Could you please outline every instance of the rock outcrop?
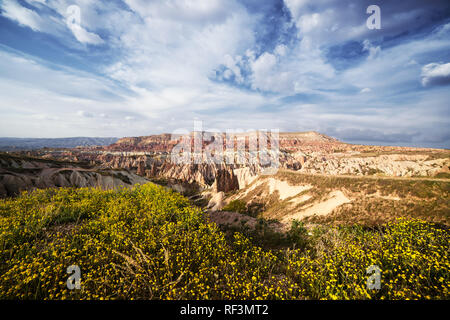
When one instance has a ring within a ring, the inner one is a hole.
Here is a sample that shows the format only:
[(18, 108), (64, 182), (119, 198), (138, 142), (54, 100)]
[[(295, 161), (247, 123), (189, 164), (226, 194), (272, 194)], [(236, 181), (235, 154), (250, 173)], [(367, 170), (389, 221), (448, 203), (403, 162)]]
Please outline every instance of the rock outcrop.
[(99, 187), (103, 189), (113, 189), (122, 186), (129, 187), (137, 183), (143, 184), (151, 182), (140, 176), (125, 170), (106, 170), (93, 167), (89, 168), (78, 167), (76, 163), (68, 163), (39, 159), (20, 158), (15, 156), (0, 155), (0, 197), (13, 196), (18, 194), (22, 191), (55, 187)]
[[(212, 140), (201, 142), (201, 153), (192, 154), (191, 160), (200, 157), (198, 163), (191, 162), (175, 163), (171, 161), (171, 151), (181, 141), (181, 137), (167, 134), (139, 137), (124, 138), (107, 147), (83, 148), (53, 151), (49, 150), (37, 151), (31, 154), (39, 157), (43, 156), (64, 161), (80, 161), (106, 170), (113, 169), (125, 169), (145, 178), (156, 179), (171, 179), (199, 185), (204, 188), (212, 187), (217, 191), (229, 191), (244, 188), (258, 175), (265, 172), (266, 166), (261, 164), (264, 152), (251, 152), (249, 148), (250, 138), (248, 134), (236, 134), (233, 141), (237, 147), (239, 141), (243, 142), (244, 150), (229, 148), (224, 154), (224, 159), (215, 164), (206, 154)], [(415, 148), (350, 145), (316, 132), (300, 132), (298, 133), (279, 133), (278, 138), (279, 151), (275, 155), (279, 165), (275, 167), (275, 173), (278, 168), (313, 174), (338, 175), (356, 175), (360, 176), (371, 175), (394, 176), (434, 176), (449, 173), (450, 159), (450, 150)], [(195, 143), (193, 132), (187, 143), (193, 152)], [(271, 150), (273, 142), (269, 134), (267, 150)], [(223, 133), (222, 137), (225, 149), (226, 137)], [(231, 163), (225, 160), (234, 159)]]

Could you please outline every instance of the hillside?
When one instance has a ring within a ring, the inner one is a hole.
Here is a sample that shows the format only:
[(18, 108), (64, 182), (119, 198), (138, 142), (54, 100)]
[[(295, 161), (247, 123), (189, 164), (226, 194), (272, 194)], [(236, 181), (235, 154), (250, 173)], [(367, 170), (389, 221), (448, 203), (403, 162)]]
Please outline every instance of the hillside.
[[(81, 161), (106, 169), (125, 169), (149, 179), (158, 179), (175, 180), (198, 185), (205, 189), (213, 186), (218, 191), (228, 192), (244, 188), (248, 182), (259, 175), (265, 168), (261, 160), (261, 152), (257, 153), (258, 159), (255, 164), (248, 149), (249, 133), (242, 133), (234, 135), (235, 146), (238, 140), (245, 141), (246, 149), (240, 151), (232, 149), (225, 154), (235, 160), (231, 163), (224, 161), (209, 161), (205, 151), (210, 140), (203, 141), (201, 152), (201, 163), (193, 163), (193, 157), (185, 163), (173, 163), (170, 152), (180, 141), (180, 137), (172, 137), (168, 134), (123, 138), (111, 145), (103, 147), (59, 150), (38, 150), (26, 153), (38, 157), (43, 157), (65, 161)], [(411, 177), (450, 177), (450, 150), (417, 148), (353, 145), (340, 142), (335, 139), (316, 132), (285, 132), (279, 134), (279, 151), (276, 155), (280, 168), (308, 174), (369, 176)], [(193, 150), (194, 141), (192, 133), (190, 143)]]
[[(448, 299), (450, 293), (449, 232), (432, 224), (416, 220), (398, 220), (379, 229), (317, 227), (309, 232), (296, 222), (285, 235), (265, 233), (256, 238), (249, 238), (231, 229), (223, 231), (209, 221), (201, 209), (191, 206), (187, 199), (162, 187), (148, 184), (132, 188), (106, 191), (86, 188), (77, 189), (69, 188), (37, 190), (12, 199), (0, 200), (0, 281), (0, 299), (7, 299), (407, 299)], [(366, 269), (373, 264), (382, 269), (382, 290), (368, 290)], [(80, 289), (69, 290), (66, 285), (68, 276), (67, 268), (74, 265), (80, 268)], [(280, 244), (276, 249), (256, 244), (276, 241)]]
[[(22, 190), (52, 187), (78, 187), (99, 186), (105, 189), (111, 189), (124, 185), (129, 186), (150, 181), (169, 187), (187, 196), (197, 205), (207, 208), (217, 223), (234, 219), (233, 214), (218, 214), (229, 202), (240, 201), (253, 218), (275, 219), (288, 228), (292, 220), (299, 220), (308, 225), (322, 223), (338, 225), (357, 224), (367, 226), (375, 226), (392, 221), (399, 217), (416, 218), (446, 226), (450, 225), (449, 186), (450, 150), (350, 145), (316, 132), (280, 133), (279, 171), (274, 175), (261, 174), (264, 166), (248, 162), (237, 164), (203, 162), (198, 164), (190, 163), (172, 163), (169, 150), (179, 141), (167, 134), (119, 139), (116, 143), (106, 147), (84, 148), (58, 150), (44, 149), (0, 156), (0, 193), (3, 197), (16, 195)], [(236, 134), (236, 139), (248, 139), (248, 134)], [(249, 152), (236, 153), (248, 161)]]
[(338, 225), (348, 224), (356, 224), (368, 226), (375, 226), (392, 221), (399, 217), (418, 218), (443, 225), (450, 226), (450, 205), (449, 201), (450, 185), (450, 179), (412, 178), (341, 176), (306, 174), (290, 170), (281, 170), (275, 175), (266, 175), (253, 179), (246, 187), (227, 196), (216, 194), (208, 206), (219, 210), (232, 201), (239, 201), (243, 203), (250, 215), (263, 217), (267, 219), (276, 219), (289, 225), (292, 220), (298, 220), (308, 223), (330, 223)]
[(117, 138), (86, 137), (73, 137), (71, 138), (0, 138), (0, 150), (5, 151), (30, 150), (45, 148), (70, 148), (92, 146), (100, 146), (109, 145), (115, 142)]
[(58, 161), (49, 159), (37, 158), (0, 153), (0, 197), (19, 195), (20, 191), (56, 187), (100, 187), (103, 189), (113, 189), (119, 186), (130, 186), (137, 183), (146, 183), (150, 181), (124, 169), (120, 170), (100, 169), (85, 163), (64, 161)]
[[(105, 148), (111, 151), (144, 152), (158, 152), (167, 153), (171, 151), (173, 147), (181, 141), (181, 135), (174, 135), (165, 133), (165, 134), (147, 136), (122, 138)], [(342, 145), (343, 143), (333, 138), (317, 132), (312, 131), (308, 132), (282, 132), (278, 134), (279, 140), (280, 148), (284, 149), (295, 148), (302, 146), (316, 146), (321, 145), (322, 147), (326, 145)], [(245, 132), (241, 133), (235, 133), (231, 135), (237, 139), (245, 139), (248, 145), (248, 139), (250, 135), (258, 133), (256, 132)], [(196, 134), (210, 137), (214, 134), (210, 132), (192, 132), (189, 134), (192, 145)], [(221, 133), (220, 135), (224, 143), (224, 147), (227, 136), (226, 133)], [(208, 143), (208, 141), (204, 141), (203, 146), (204, 148)], [(271, 133), (269, 131), (267, 136), (271, 137)], [(212, 140), (210, 138), (204, 140)]]

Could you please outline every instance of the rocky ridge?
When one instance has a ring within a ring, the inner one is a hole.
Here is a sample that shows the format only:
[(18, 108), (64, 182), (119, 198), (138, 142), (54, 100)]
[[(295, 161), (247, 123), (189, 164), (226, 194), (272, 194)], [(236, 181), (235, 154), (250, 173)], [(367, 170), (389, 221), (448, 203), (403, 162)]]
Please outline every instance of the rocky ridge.
[[(232, 157), (241, 161), (230, 164), (224, 160), (215, 164), (204, 157), (210, 143), (221, 141), (211, 138), (210, 134), (202, 133), (209, 138), (202, 142), (200, 154), (191, 154), (193, 160), (197, 155), (203, 158), (197, 163), (174, 163), (171, 158), (171, 151), (182, 141), (182, 137), (168, 134), (149, 136), (123, 138), (111, 145), (104, 147), (93, 147), (52, 152), (32, 153), (36, 155), (62, 160), (83, 161), (103, 169), (125, 169), (149, 179), (163, 179), (182, 181), (199, 185), (202, 188), (211, 188), (216, 192), (226, 192), (243, 188), (265, 170), (264, 166), (259, 163), (253, 163), (250, 159), (249, 145), (250, 137), (248, 133), (236, 134), (233, 141), (243, 141), (246, 149), (239, 151), (233, 148), (228, 150)], [(370, 176), (371, 175), (404, 177), (419, 176), (430, 177), (449, 174), (450, 161), (450, 150), (418, 148), (374, 146), (364, 146), (347, 144), (317, 132), (298, 132), (296, 133), (279, 133), (279, 154), (279, 169), (287, 169), (310, 174)], [(191, 132), (187, 145), (192, 146), (190, 151), (194, 151), (196, 135)], [(268, 148), (271, 149), (271, 134), (268, 134)], [(261, 161), (262, 153), (257, 153), (257, 158)], [(225, 148), (225, 134), (221, 134)]]
[(18, 195), (21, 191), (57, 187), (99, 187), (103, 189), (113, 189), (122, 186), (129, 187), (137, 183), (143, 184), (151, 181), (126, 170), (104, 170), (89, 166), (75, 163), (53, 161), (49, 160), (28, 158), (13, 156), (6, 154), (0, 154), (0, 197), (13, 196)]

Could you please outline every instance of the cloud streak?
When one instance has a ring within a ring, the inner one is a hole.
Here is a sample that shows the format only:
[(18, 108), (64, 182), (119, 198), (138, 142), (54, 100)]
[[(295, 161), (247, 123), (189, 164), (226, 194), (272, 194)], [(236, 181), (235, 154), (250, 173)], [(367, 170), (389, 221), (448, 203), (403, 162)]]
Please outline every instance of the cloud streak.
[(433, 85), (446, 85), (450, 84), (450, 63), (443, 64), (435, 63), (425, 65), (422, 69), (422, 83), (424, 86)]

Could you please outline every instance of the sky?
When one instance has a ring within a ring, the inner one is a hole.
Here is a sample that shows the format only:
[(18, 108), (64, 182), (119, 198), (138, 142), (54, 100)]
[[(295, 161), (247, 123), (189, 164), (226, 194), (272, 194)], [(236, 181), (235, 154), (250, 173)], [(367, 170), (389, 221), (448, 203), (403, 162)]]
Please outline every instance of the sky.
[[(114, 137), (139, 136), (193, 129), (194, 121), (202, 121), (204, 130), (244, 130), (317, 131), (351, 143), (450, 148), (450, 0), (369, 1), (329, 0), (114, 0), (105, 1), (71, 0), (0, 0), (0, 137), (42, 137), (49, 138), (80, 136)], [(380, 7), (380, 28), (368, 28), (367, 21), (374, 12), (366, 10), (372, 5)]]

